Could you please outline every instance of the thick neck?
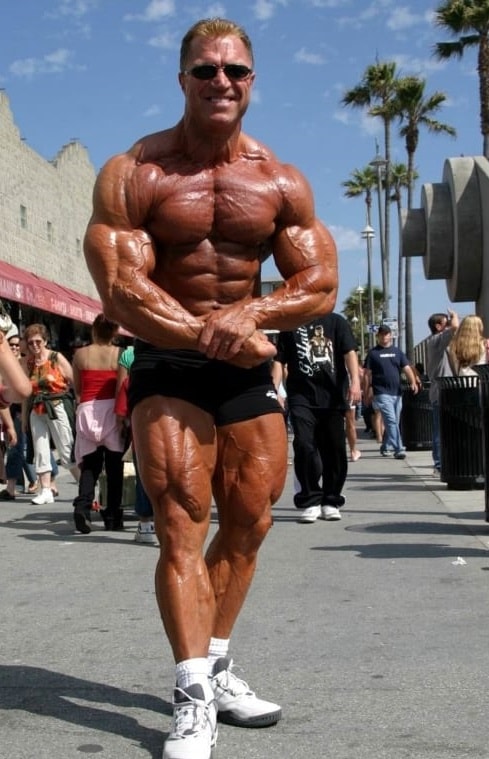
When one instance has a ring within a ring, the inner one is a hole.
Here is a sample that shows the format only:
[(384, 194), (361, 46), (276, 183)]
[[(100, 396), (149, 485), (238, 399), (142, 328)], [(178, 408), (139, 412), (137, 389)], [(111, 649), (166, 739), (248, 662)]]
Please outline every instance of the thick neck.
[(213, 165), (233, 162), (240, 155), (242, 142), (241, 135), (241, 122), (219, 130), (214, 126), (206, 130), (199, 124), (193, 122), (187, 113), (176, 128), (176, 136), (181, 150), (194, 164), (203, 165)]

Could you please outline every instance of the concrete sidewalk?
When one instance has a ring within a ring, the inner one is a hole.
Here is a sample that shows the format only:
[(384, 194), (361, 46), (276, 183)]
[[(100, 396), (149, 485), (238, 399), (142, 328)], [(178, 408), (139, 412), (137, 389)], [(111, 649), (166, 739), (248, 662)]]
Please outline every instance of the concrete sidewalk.
[[(430, 452), (409, 453), (405, 461), (381, 458), (376, 443), (360, 435), (361, 459), (350, 466), (342, 521), (299, 525), (292, 503), (293, 485), (291, 466), (285, 490), (274, 511), (275, 523), (261, 551), (257, 575), (233, 636), (232, 654), (243, 675), (258, 693), (282, 704), (284, 719), (274, 728), (248, 731), (222, 725), (215, 759), (274, 759), (306, 756), (311, 759), (488, 759), (487, 709), (489, 525), (484, 521), (484, 491), (450, 491), (433, 477)], [(134, 543), (135, 519), (129, 518), (124, 533), (105, 533), (100, 520), (89, 537), (73, 533), (71, 503), (77, 487), (65, 474), (59, 479), (60, 497), (53, 506), (34, 507), (26, 496), (0, 505), (0, 551), (2, 569), (0, 639), (0, 757), (11, 759), (72, 759), (88, 754), (110, 759), (158, 759), (170, 724), (173, 659), (159, 620), (153, 590), (153, 575), (158, 549)]]

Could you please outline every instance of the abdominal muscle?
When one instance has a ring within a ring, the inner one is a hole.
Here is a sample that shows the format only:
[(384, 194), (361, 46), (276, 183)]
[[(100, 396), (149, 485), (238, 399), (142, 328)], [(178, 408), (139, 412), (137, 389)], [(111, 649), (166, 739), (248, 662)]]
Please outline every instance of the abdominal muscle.
[(191, 313), (198, 316), (234, 303), (251, 299), (256, 292), (260, 273), (260, 259), (257, 250), (222, 242), (216, 246), (205, 240), (190, 252), (187, 246), (179, 246), (170, 250), (156, 248), (154, 271), (150, 275), (150, 279), (176, 300)]

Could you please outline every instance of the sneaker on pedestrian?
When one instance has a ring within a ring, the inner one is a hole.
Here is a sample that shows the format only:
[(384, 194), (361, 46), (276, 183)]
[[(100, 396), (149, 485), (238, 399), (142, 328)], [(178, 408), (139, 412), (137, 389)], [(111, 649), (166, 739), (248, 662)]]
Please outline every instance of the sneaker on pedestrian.
[(3, 501), (11, 501), (16, 500), (16, 495), (10, 493), (6, 488), (0, 491), (0, 500)]
[(52, 491), (50, 487), (48, 488), (43, 488), (40, 493), (31, 500), (31, 503), (35, 505), (42, 505), (50, 503), (54, 503), (54, 496)]
[(155, 531), (153, 522), (139, 522), (137, 528), (134, 538), (135, 542), (154, 545), (157, 544), (157, 539)]
[(189, 686), (184, 690), (177, 687), (174, 692), (173, 704), (174, 708), (172, 728), (164, 746), (163, 759), (210, 759), (213, 747), (217, 739), (217, 706), (214, 700), (208, 703), (205, 700), (204, 691), (201, 685), (197, 683)]
[(357, 449), (356, 449), (351, 452), (351, 461), (354, 462), (358, 461), (361, 457), (361, 451)]
[(406, 455), (405, 451), (401, 450), (402, 451), (399, 451), (394, 454), (394, 458), (400, 460), (404, 460), (406, 457)]
[(328, 505), (324, 505), (326, 506), (321, 506), (321, 518), (327, 521), (336, 521), (341, 520), (342, 516), (338, 508), (334, 506)]
[(321, 513), (321, 509), (320, 505), (315, 505), (303, 509), (298, 519), (299, 522), (304, 523), (314, 523), (319, 517)]
[(253, 728), (273, 725), (281, 719), (282, 713), (281, 707), (275, 703), (259, 699), (244, 680), (236, 676), (232, 669), (233, 664), (232, 660), (226, 657), (221, 657), (215, 662), (210, 682), (216, 701), (219, 721), (235, 726)]
[(392, 457), (393, 453), (393, 452), (383, 447), (381, 447), (380, 450), (380, 454), (384, 457)]

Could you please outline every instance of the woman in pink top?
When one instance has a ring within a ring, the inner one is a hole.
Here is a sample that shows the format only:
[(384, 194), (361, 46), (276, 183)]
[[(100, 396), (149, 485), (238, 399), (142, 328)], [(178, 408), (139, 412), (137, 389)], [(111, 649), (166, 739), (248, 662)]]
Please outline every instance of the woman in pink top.
[(81, 533), (88, 534), (91, 530), (91, 510), (95, 495), (95, 487), (104, 466), (107, 478), (107, 501), (105, 509), (101, 513), (107, 530), (123, 530), (123, 514), (121, 506), (123, 483), (123, 441), (120, 434), (114, 409), (119, 354), (121, 350), (112, 343), (118, 331), (118, 325), (106, 319), (103, 314), (98, 314), (92, 326), (92, 344), (77, 350), (73, 359), (73, 371), (74, 387), (78, 403), (76, 417), (75, 459), (80, 468), (79, 492), (73, 503), (75, 528)]

